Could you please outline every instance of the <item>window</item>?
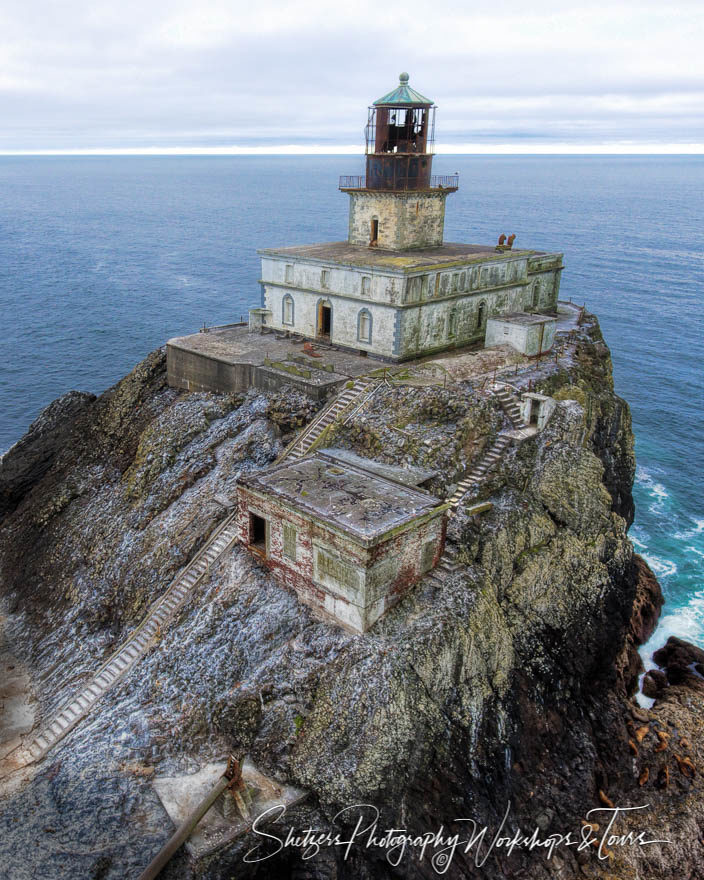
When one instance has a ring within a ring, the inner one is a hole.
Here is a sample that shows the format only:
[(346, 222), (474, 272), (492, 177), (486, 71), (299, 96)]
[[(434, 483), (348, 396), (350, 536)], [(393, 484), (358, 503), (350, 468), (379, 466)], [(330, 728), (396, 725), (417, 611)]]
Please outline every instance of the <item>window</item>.
[(371, 278), (367, 276), (362, 276), (362, 295), (369, 295), (371, 288)]
[(293, 326), (294, 324), (294, 301), (292, 295), (286, 294), (283, 299), (282, 306), (282, 324)]
[(440, 293), (444, 295), (447, 294), (449, 286), (449, 274), (444, 274), (440, 276)]
[(379, 223), (377, 218), (373, 218), (371, 221), (370, 236), (370, 246), (376, 246), (378, 243), (378, 227)]
[(415, 302), (419, 300), (421, 296), (422, 281), (420, 276), (409, 279), (407, 290), (408, 292), (407, 297), (407, 301)]
[(453, 273), (452, 278), (452, 291), (454, 292), (458, 291), (459, 287), (459, 281), (460, 277), (459, 273)]
[(477, 329), (481, 329), (485, 323), (486, 317), (486, 304), (483, 300), (479, 305), (477, 315)]
[(539, 280), (537, 278), (534, 282), (532, 293), (532, 303), (531, 301), (532, 308), (537, 308), (539, 304), (540, 286)]
[(287, 523), (283, 523), (283, 552), (284, 556), (295, 561), (297, 557), (296, 549), (297, 545), (297, 532), (294, 526)]
[(367, 309), (363, 309), (359, 312), (358, 319), (358, 341), (362, 342), (371, 343), (372, 337), (372, 317), (370, 313)]
[(466, 290), (467, 286), (467, 273), (468, 272), (464, 271), (460, 273), (459, 284), (459, 290)]
[(285, 282), (290, 284), (293, 283), (294, 277), (294, 266), (287, 264), (285, 267)]
[(448, 328), (447, 332), (449, 338), (456, 336), (457, 332), (457, 313), (454, 307), (450, 312), (448, 318)]
[(324, 289), (329, 289), (330, 283), (330, 271), (324, 268), (321, 273), (321, 287)]

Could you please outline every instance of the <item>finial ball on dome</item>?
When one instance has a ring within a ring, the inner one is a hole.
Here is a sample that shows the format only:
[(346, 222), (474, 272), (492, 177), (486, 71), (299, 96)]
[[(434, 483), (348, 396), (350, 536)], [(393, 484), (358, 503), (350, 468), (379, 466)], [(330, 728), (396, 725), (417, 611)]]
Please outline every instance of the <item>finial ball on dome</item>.
[(408, 82), (409, 80), (409, 74), (406, 72), (401, 72), (399, 76), (399, 81), (404, 84)]

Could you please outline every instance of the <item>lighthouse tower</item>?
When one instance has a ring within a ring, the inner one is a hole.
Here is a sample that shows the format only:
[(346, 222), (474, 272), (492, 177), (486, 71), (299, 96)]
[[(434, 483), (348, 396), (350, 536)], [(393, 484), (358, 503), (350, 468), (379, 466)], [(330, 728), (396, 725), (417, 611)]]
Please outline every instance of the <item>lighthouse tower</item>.
[(410, 87), (408, 73), (400, 73), (398, 87), (373, 103), (369, 109), (366, 130), (366, 176), (341, 177), (340, 188), (350, 195), (349, 231), (348, 240), (350, 244), (402, 251), (441, 245), (443, 241), (445, 202), (447, 195), (457, 189), (457, 177), (432, 177), (435, 107), (433, 102)]

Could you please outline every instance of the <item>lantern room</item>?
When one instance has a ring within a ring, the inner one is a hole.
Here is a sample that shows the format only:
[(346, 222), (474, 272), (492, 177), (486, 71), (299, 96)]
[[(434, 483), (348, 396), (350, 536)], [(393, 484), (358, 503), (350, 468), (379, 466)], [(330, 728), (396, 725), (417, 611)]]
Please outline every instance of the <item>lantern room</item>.
[(433, 102), (410, 87), (408, 73), (400, 73), (398, 87), (375, 102), (369, 109), (366, 131), (366, 185), (368, 189), (397, 190), (420, 190), (429, 188), (431, 178), (435, 109)]

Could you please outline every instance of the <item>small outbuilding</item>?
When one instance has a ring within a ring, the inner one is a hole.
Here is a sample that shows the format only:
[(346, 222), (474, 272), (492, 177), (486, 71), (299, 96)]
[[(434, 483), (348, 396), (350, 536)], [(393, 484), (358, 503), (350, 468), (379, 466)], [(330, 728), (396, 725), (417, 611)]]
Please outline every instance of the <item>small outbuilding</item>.
[(498, 316), (488, 318), (486, 325), (485, 346), (488, 348), (508, 344), (521, 353), (530, 357), (539, 355), (549, 351), (553, 344), (556, 327), (556, 319), (550, 316), (525, 312), (514, 312)]
[(406, 593), (422, 576), (437, 564), (444, 550), (447, 505), (429, 493), (361, 467), (359, 458), (348, 462), (323, 452), (300, 459), (281, 463), (262, 471), (241, 476), (238, 488), (239, 537), (242, 543), (259, 556), (281, 582), (294, 589), (299, 598), (322, 616), (354, 632), (363, 633)]

